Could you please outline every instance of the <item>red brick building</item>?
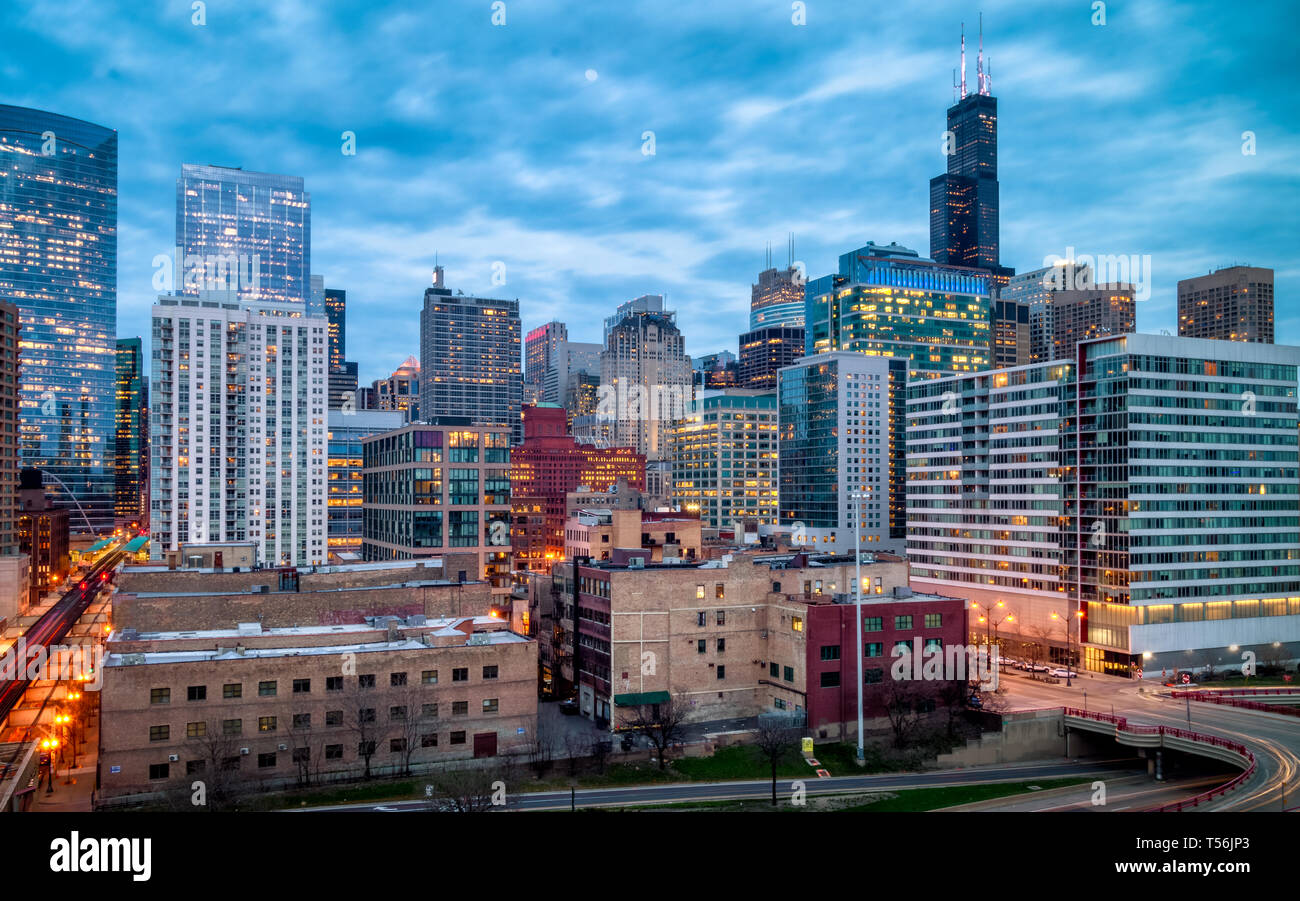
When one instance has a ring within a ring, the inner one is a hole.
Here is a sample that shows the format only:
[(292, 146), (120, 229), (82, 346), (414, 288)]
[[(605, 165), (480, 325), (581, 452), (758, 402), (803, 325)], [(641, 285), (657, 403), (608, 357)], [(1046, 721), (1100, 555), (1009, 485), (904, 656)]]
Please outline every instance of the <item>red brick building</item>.
[(565, 409), (559, 406), (543, 404), (523, 407), (524, 440), (511, 451), (511, 477), (512, 511), (511, 540), (516, 569), (547, 570), (550, 564), (563, 558), (567, 494), (582, 485), (597, 491), (605, 491), (623, 477), (633, 489), (645, 489), (645, 457), (630, 447), (603, 448), (579, 443), (569, 434)]
[[(866, 593), (863, 598), (863, 707), (865, 720), (884, 717), (893, 693), (894, 648), (902, 642), (911, 650), (921, 647), (923, 660), (929, 647), (954, 648), (967, 640), (967, 611), (964, 599), (917, 593), (901, 586), (879, 595)], [(808, 725), (814, 736), (834, 738), (856, 733), (857, 701), (857, 662), (852, 655), (857, 639), (853, 603), (826, 597), (802, 599), (807, 606), (806, 693)], [(913, 684), (899, 697), (915, 704), (939, 703), (939, 693), (943, 687), (932, 681), (910, 680)]]

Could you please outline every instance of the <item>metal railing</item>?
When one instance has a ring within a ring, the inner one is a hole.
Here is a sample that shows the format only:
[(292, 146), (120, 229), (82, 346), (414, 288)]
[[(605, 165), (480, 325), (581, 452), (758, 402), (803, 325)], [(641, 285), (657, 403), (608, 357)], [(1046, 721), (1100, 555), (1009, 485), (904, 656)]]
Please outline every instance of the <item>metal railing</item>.
[(1204, 803), (1239, 787), (1254, 774), (1257, 768), (1257, 762), (1252, 752), (1241, 743), (1211, 735), (1177, 727), (1129, 724), (1124, 716), (1088, 712), (1074, 708), (1062, 708), (1063, 715), (1114, 724), (1117, 732), (1133, 734), (1159, 735), (1162, 739), (1167, 736), (1227, 749), (1241, 757), (1245, 765), (1241, 773), (1222, 785), (1184, 800), (1149, 808), (1153, 812), (1175, 812)]
[(1300, 695), (1300, 690), (1276, 689), (1239, 689), (1219, 692), (1213, 691), (1171, 691), (1171, 697), (1178, 699), (1185, 698), (1193, 701), (1231, 706), (1237, 708), (1300, 717), (1300, 706), (1292, 706), (1273, 704), (1243, 699), (1251, 696), (1268, 695), (1282, 695), (1293, 696)]

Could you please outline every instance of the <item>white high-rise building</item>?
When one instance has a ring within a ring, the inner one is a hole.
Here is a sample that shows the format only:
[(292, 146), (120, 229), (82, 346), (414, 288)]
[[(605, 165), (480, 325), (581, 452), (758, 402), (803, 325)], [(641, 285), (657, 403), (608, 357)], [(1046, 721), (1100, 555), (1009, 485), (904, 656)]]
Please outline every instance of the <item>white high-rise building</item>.
[(689, 414), (693, 403), (693, 374), (690, 356), (685, 355), (683, 338), (670, 313), (629, 309), (618, 324), (609, 330), (601, 360), (599, 397), (597, 416), (610, 425), (615, 446), (632, 446), (650, 461), (665, 460), (669, 452), (669, 434), (672, 423)]
[(160, 297), (152, 309), (151, 466), (151, 549), (155, 558), (182, 545), (251, 540), (259, 545), (258, 561), (268, 565), (311, 565), (327, 563), (327, 411), (328, 322), (324, 315), (309, 316), (303, 303), (238, 302), (233, 292), (186, 297)]

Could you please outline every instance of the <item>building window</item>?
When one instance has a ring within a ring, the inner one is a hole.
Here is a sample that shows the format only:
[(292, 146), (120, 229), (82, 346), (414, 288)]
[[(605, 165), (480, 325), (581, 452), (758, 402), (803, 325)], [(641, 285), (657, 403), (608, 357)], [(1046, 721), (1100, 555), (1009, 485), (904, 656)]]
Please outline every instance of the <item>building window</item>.
[(406, 746), (406, 742), (405, 738), (394, 738), (390, 740), (390, 753), (401, 753), (405, 751)]
[(716, 677), (719, 681), (725, 679), (725, 665), (718, 665), (716, 668)]
[(453, 668), (453, 682), (468, 682), (468, 668)]
[(794, 671), (792, 666), (785, 666), (783, 669), (783, 680), (790, 683), (794, 683)]
[(390, 720), (405, 720), (407, 716), (407, 706), (390, 706)]
[(206, 760), (191, 760), (186, 762), (186, 775), (199, 775), (205, 772)]
[(895, 630), (907, 630), (912, 628), (912, 615), (897, 615), (895, 618)]
[(189, 686), (187, 689), (187, 700), (191, 702), (200, 702), (206, 700), (206, 686), (201, 685), (199, 686)]
[(260, 753), (258, 756), (258, 768), (272, 768), (276, 766), (276, 753)]
[(302, 713), (300, 714), (293, 714), (292, 719), (292, 728), (296, 730), (311, 729), (311, 713)]
[(344, 687), (342, 676), (332, 676), (326, 678), (326, 692), (342, 691)]
[(364, 689), (371, 689), (375, 687), (375, 674), (363, 674), (358, 676), (358, 687)]
[(892, 656), (897, 657), (903, 656), (911, 653), (912, 649), (911, 643), (907, 640), (896, 640), (893, 647)]
[(803, 619), (798, 616), (791, 616), (791, 622), (792, 630), (796, 632), (803, 632)]
[(258, 724), (259, 732), (269, 732), (276, 731), (277, 727), (277, 717), (272, 716), (259, 717)]
[(942, 626), (942, 614), (938, 613), (928, 613), (924, 615), (924, 628), (938, 628)]
[(222, 729), (223, 735), (242, 735), (242, 719), (223, 719)]
[(306, 747), (300, 747), (294, 749), (292, 753), (292, 762), (295, 764), (306, 764), (310, 762), (310, 748)]
[(149, 736), (151, 742), (164, 741), (169, 740), (169, 725), (156, 725), (150, 727)]
[(883, 682), (883, 674), (884, 670), (881, 668), (868, 668), (864, 670), (864, 684), (877, 684)]
[(841, 649), (839, 645), (831, 646), (820, 646), (820, 659), (823, 661), (832, 661), (840, 659), (840, 651)]
[(455, 716), (463, 716), (468, 715), (468, 701), (454, 701), (452, 707), (452, 714)]
[(774, 708), (778, 710), (783, 710), (787, 709), (787, 706), (785, 700), (780, 698), (774, 698), (773, 701)]
[(277, 682), (273, 680), (269, 681), (259, 681), (258, 692), (259, 696), (276, 696), (277, 692)]
[(373, 708), (361, 708), (358, 712), (358, 720), (362, 723), (372, 723), (376, 721), (376, 710)]
[(725, 626), (725, 611), (720, 610), (716, 612), (716, 626)]
[(311, 679), (294, 679), (292, 685), (292, 690), (294, 694), (305, 693), (310, 693), (311, 689)]
[(839, 687), (841, 683), (840, 678), (840, 673), (837, 671), (828, 671), (820, 673), (820, 686), (824, 688), (835, 687)]
[(390, 674), (390, 687), (399, 687), (407, 685), (407, 672), (396, 672)]
[(882, 656), (883, 652), (883, 644), (878, 642), (866, 643), (865, 650), (865, 657), (869, 658)]
[(706, 652), (706, 639), (697, 639), (697, 653), (702, 654)]
[(865, 632), (877, 632), (883, 630), (883, 617), (865, 617), (863, 627)]
[(343, 710), (326, 711), (325, 718), (325, 726), (339, 726), (343, 725)]
[(494, 698), (489, 699), (484, 699), (482, 703), (482, 714), (497, 714), (499, 710), (498, 699)]
[(438, 716), (438, 703), (432, 703), (430, 704), (423, 704), (421, 708), (421, 717), (427, 719), (436, 719)]
[(333, 744), (325, 746), (325, 758), (328, 760), (338, 760), (343, 758), (343, 745), (339, 744)]
[(421, 748), (438, 747), (438, 737), (437, 733), (430, 733), (421, 735)]
[(450, 745), (466, 744), (466, 733), (463, 731), (455, 731), (450, 733)]
[(725, 652), (726, 646), (726, 638), (718, 638), (716, 641), (716, 651), (719, 653)]
[(705, 619), (707, 614), (703, 611), (699, 611), (697, 614), (697, 627), (704, 627), (706, 623)]
[(358, 743), (358, 757), (367, 757), (371, 756), (375, 753), (376, 743), (375, 741), (363, 741)]
[(769, 662), (769, 676), (774, 679), (779, 678), (780, 674), (780, 668), (778, 663), (774, 662)]
[(153, 688), (150, 692), (150, 705), (170, 704), (170, 688)]
[(151, 764), (149, 767), (149, 779), (154, 780), (169, 779), (169, 764), (164, 763), (162, 764)]
[(438, 680), (438, 670), (422, 670), (421, 680), (423, 684), (437, 684)]
[(705, 588), (704, 584), (697, 584), (696, 589), (696, 599), (703, 599), (705, 596)]
[(489, 665), (483, 667), (482, 679), (491, 680), (498, 678), (498, 665)]
[(186, 729), (187, 738), (200, 738), (206, 736), (206, 722), (187, 722)]
[(715, 583), (715, 598), (722, 599), (725, 597), (725, 583)]
[(223, 685), (223, 699), (237, 699), (242, 698), (242, 683), (228, 683)]
[(938, 638), (926, 638), (924, 646), (925, 651), (933, 648), (936, 649), (942, 649), (942, 639)]

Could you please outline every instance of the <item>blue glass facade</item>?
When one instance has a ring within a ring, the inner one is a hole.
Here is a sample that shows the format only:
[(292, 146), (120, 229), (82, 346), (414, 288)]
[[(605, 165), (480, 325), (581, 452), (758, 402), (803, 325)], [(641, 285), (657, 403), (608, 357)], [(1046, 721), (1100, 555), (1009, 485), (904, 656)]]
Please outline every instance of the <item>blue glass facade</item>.
[(309, 302), (310, 294), (311, 199), (301, 177), (252, 172), (222, 167), (185, 164), (177, 184), (176, 217), (177, 270), (175, 292), (196, 297), (200, 290), (235, 290), (240, 301)]
[(20, 312), (20, 466), (45, 470), (47, 489), (57, 505), (72, 508), (70, 521), (73, 531), (111, 531), (114, 523), (116, 426), (117, 131), (44, 111), (0, 105), (0, 298), (16, 304)]

